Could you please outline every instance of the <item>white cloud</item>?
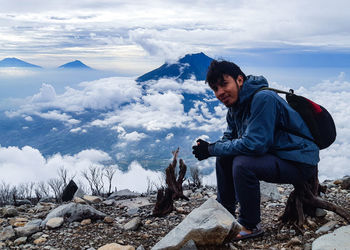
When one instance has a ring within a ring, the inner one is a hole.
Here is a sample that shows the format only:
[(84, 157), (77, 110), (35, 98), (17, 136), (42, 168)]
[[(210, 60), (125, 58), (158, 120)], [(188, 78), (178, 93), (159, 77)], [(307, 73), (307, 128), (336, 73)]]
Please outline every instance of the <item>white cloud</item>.
[(119, 138), (130, 142), (134, 142), (139, 141), (147, 137), (147, 135), (143, 133), (139, 133), (136, 131), (134, 131), (130, 133), (124, 133), (118, 136)]
[(173, 138), (174, 136), (174, 134), (172, 133), (168, 133), (170, 134), (166, 134), (168, 135), (164, 138), (167, 140), (169, 140)]
[(25, 120), (31, 122), (29, 121), (33, 121), (33, 118), (30, 116), (25, 116), (24, 120), (25, 118)]
[[(111, 160), (110, 156), (105, 152), (97, 150), (86, 150), (74, 155), (64, 155), (56, 154), (50, 157), (46, 158), (36, 149), (26, 146), (22, 148), (14, 147), (0, 147), (0, 172), (2, 173), (0, 177), (0, 182), (4, 182), (12, 185), (18, 185), (21, 183), (47, 181), (51, 178), (58, 177), (57, 170), (63, 166), (68, 172), (68, 176), (75, 176), (75, 181), (80, 181), (86, 184), (81, 175), (81, 171), (88, 171), (89, 167), (94, 167), (103, 168), (102, 162)], [(116, 165), (109, 166), (116, 169), (116, 173), (113, 180), (113, 184), (118, 190), (126, 188), (139, 192), (146, 192), (148, 183), (147, 177), (153, 183), (159, 185), (162, 179), (162, 173), (144, 169), (138, 162), (132, 162), (126, 172), (121, 171)], [(107, 181), (105, 181), (105, 188), (107, 188)]]

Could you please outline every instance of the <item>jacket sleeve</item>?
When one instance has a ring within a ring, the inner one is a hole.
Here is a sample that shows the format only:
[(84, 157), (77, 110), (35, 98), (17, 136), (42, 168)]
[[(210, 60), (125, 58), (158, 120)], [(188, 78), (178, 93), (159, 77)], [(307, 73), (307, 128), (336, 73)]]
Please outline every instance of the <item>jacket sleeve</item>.
[(223, 135), (223, 137), (218, 141), (223, 142), (230, 141), (236, 138), (237, 138), (237, 132), (232, 120), (230, 113), (230, 109), (227, 113), (226, 118), (227, 124), (227, 128)]
[(209, 153), (214, 156), (243, 155), (261, 155), (267, 152), (273, 143), (277, 111), (277, 99), (272, 95), (265, 91), (261, 91), (255, 95), (252, 101), (250, 111), (250, 116), (248, 119), (248, 125), (242, 137), (237, 139), (223, 141), (219, 141), (209, 146)]

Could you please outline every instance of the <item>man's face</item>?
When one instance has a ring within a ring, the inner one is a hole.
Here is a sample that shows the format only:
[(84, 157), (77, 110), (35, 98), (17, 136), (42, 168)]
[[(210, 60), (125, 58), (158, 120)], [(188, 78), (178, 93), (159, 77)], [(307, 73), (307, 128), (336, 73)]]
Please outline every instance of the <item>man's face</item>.
[(214, 88), (212, 88), (218, 100), (220, 100), (226, 107), (230, 107), (236, 103), (238, 99), (239, 87), (240, 89), (243, 84), (243, 78), (240, 74), (237, 78), (237, 80), (235, 80), (229, 75), (224, 74), (223, 77), (223, 82), (218, 82)]

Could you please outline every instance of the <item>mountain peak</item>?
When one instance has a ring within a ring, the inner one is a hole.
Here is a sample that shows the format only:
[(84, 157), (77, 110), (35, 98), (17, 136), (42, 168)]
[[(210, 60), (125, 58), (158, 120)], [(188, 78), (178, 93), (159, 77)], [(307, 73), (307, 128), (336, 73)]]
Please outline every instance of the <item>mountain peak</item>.
[(141, 76), (136, 79), (137, 82), (143, 82), (151, 80), (157, 80), (163, 78), (174, 78), (178, 81), (183, 81), (191, 78), (193, 75), (197, 81), (205, 80), (208, 67), (213, 59), (209, 57), (202, 52), (194, 54), (187, 54), (183, 57), (179, 59), (176, 63), (170, 64), (172, 63), (165, 63), (160, 67), (145, 74)]
[(14, 57), (10, 58), (6, 58), (0, 61), (0, 67), (28, 67), (41, 68), (40, 66), (32, 64), (29, 63)]
[(92, 68), (86, 65), (79, 60), (75, 60), (75, 61), (70, 62), (62, 65), (57, 68), (70, 69), (92, 69)]

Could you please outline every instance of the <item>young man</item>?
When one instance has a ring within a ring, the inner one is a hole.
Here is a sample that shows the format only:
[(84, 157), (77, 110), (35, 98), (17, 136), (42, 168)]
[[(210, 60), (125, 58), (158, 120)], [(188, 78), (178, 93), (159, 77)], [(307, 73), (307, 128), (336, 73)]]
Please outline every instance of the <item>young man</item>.
[(286, 101), (271, 90), (259, 90), (269, 85), (263, 76), (246, 76), (237, 65), (231, 62), (213, 60), (208, 70), (206, 81), (214, 92), (216, 97), (228, 108), (226, 119), (228, 127), (221, 140), (210, 144), (202, 139), (197, 140), (197, 145), (193, 146), (193, 153), (198, 160), (203, 160), (216, 155), (217, 199), (228, 211), (235, 215), (237, 201), (240, 205), (238, 221), (242, 226), (242, 230), (235, 238), (240, 239), (254, 237), (262, 234), (263, 232), (260, 226), (260, 193), (259, 180), (276, 183), (287, 183), (297, 185), (316, 174), (316, 167), (319, 161), (319, 148), (311, 141), (287, 132), (285, 128), (298, 132), (310, 138), (311, 134), (307, 126), (298, 113), (290, 107)]

